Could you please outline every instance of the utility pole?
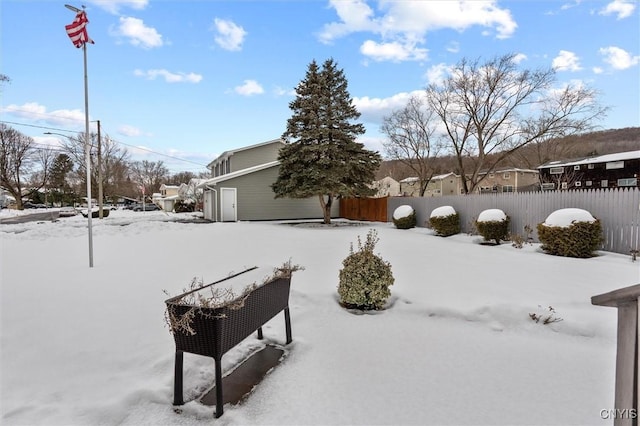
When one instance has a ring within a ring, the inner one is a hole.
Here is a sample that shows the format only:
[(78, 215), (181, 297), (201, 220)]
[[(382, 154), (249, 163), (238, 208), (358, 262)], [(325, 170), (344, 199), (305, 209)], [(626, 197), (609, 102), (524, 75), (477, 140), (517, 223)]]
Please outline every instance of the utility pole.
[(98, 179), (98, 201), (99, 219), (103, 219), (103, 183), (102, 168), (101, 145), (101, 129), (100, 120), (97, 120), (97, 157)]

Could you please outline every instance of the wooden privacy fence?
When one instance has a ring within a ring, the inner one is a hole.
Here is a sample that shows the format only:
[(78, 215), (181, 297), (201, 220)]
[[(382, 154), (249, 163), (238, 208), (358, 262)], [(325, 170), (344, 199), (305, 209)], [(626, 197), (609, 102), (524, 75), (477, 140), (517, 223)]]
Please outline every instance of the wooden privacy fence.
[(640, 190), (636, 188), (616, 188), (612, 189), (526, 192), (522, 193), (500, 193), (434, 197), (392, 197), (388, 199), (387, 210), (388, 218), (399, 205), (411, 205), (416, 211), (418, 226), (427, 226), (432, 209), (443, 206), (452, 206), (460, 216), (462, 232), (471, 233), (474, 229), (474, 222), (482, 210), (498, 208), (504, 211), (510, 218), (510, 233), (525, 236), (524, 226), (529, 226), (533, 231), (531, 236), (535, 242), (539, 242), (536, 227), (546, 219), (553, 211), (564, 208), (580, 208), (588, 211), (602, 223), (604, 242), (599, 249), (628, 255), (631, 250), (638, 250), (640, 246)]
[(384, 197), (380, 198), (350, 198), (340, 199), (340, 217), (353, 220), (375, 221), (382, 222), (387, 222), (387, 203), (388, 197)]

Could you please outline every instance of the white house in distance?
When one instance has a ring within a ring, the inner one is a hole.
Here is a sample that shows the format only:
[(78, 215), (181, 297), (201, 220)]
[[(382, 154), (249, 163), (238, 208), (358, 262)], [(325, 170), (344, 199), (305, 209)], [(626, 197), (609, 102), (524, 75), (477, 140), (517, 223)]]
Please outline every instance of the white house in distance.
[[(203, 181), (197, 187), (204, 191), (203, 202), (204, 219), (216, 221), (306, 219), (319, 219), (323, 217), (319, 201), (316, 197), (305, 199), (276, 198), (271, 186), (278, 178), (280, 163), (277, 159), (279, 151), (285, 144), (280, 138), (224, 152), (207, 166), (212, 172), (212, 178)], [(332, 207), (331, 217), (339, 217), (339, 203), (336, 199)]]
[(397, 196), (401, 195), (400, 183), (391, 177), (387, 176), (379, 180), (373, 182), (371, 188), (376, 190), (376, 194), (372, 197), (377, 198), (391, 196)]

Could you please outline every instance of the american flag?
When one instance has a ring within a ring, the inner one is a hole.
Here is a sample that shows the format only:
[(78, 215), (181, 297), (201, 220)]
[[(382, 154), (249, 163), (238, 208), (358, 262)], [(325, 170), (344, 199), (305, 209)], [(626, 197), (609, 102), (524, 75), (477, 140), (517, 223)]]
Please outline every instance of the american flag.
[(79, 11), (76, 16), (74, 20), (71, 24), (65, 26), (68, 35), (75, 47), (79, 48), (84, 46), (85, 43), (89, 43), (94, 44), (94, 42), (88, 35), (86, 28), (88, 21), (85, 11)]

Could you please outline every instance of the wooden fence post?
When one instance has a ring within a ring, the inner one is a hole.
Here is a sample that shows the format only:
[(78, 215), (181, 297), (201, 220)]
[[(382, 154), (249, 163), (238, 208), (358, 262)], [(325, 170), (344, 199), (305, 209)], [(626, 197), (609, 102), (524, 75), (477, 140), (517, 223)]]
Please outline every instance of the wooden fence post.
[(617, 348), (616, 365), (615, 400), (614, 426), (634, 426), (638, 425), (640, 385), (638, 378), (639, 372), (639, 352), (638, 348), (640, 337), (639, 317), (640, 313), (640, 284), (591, 297), (591, 301), (593, 305), (616, 307), (618, 311)]

